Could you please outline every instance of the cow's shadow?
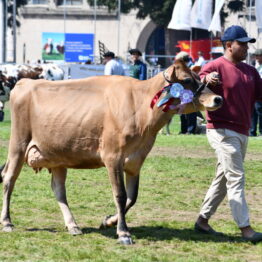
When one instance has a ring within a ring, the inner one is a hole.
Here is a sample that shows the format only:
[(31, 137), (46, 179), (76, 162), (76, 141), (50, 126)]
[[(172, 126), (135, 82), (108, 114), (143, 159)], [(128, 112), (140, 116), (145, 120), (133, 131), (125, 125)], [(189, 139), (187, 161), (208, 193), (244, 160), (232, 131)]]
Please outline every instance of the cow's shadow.
[[(195, 232), (192, 228), (176, 229), (171, 228), (167, 227), (157, 226), (139, 226), (137, 227), (130, 227), (130, 232), (132, 236), (133, 236), (135, 240), (146, 239), (150, 241), (162, 241), (178, 239), (184, 241), (207, 242), (243, 242), (244, 240), (239, 236), (226, 235), (222, 236), (214, 236), (202, 234)], [(108, 238), (116, 239), (116, 228), (101, 229), (93, 227), (83, 227), (82, 230), (83, 234), (87, 234), (94, 233), (101, 234)], [(55, 233), (60, 232), (53, 228), (29, 228), (25, 231), (46, 231), (51, 233)]]
[[(130, 232), (132, 236), (133, 236), (135, 240), (144, 239), (151, 241), (163, 241), (177, 239), (184, 241), (208, 242), (243, 242), (244, 240), (239, 236), (226, 235), (222, 236), (213, 236), (199, 233), (195, 232), (192, 228), (176, 229), (171, 228), (167, 227), (157, 226), (139, 226), (137, 227), (130, 227)], [(107, 237), (116, 239), (116, 229), (114, 228), (103, 229), (88, 227), (82, 228), (83, 234), (96, 233), (101, 234)]]

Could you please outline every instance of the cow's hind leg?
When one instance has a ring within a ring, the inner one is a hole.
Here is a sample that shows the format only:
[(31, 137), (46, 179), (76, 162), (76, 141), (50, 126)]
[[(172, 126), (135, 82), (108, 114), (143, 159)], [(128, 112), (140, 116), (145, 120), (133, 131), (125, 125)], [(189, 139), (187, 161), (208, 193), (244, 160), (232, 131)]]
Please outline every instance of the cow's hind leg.
[(72, 214), (69, 208), (66, 195), (65, 183), (66, 179), (67, 171), (65, 168), (51, 168), (52, 176), (51, 186), (54, 192), (64, 218), (65, 224), (70, 234), (74, 235), (78, 235), (83, 233), (82, 232), (79, 227), (78, 227)]
[(3, 171), (1, 173), (3, 181), (3, 202), (1, 216), (1, 222), (3, 226), (3, 231), (8, 232), (14, 231), (13, 230), (13, 225), (11, 221), (10, 212), (10, 205), (11, 195), (13, 191), (16, 180), (21, 170), (23, 163), (23, 158), (24, 154), (22, 152), (20, 153), (16, 153), (11, 155), (11, 157), (10, 158), (10, 154), (7, 162), (4, 167)]
[[(130, 175), (126, 172), (126, 185), (127, 199), (125, 209), (125, 213), (127, 213), (130, 208), (135, 204), (137, 199), (139, 186), (139, 175), (136, 176)], [(100, 227), (101, 229), (111, 227), (116, 225), (118, 220), (118, 215), (116, 214), (114, 215), (112, 215), (106, 216)]]

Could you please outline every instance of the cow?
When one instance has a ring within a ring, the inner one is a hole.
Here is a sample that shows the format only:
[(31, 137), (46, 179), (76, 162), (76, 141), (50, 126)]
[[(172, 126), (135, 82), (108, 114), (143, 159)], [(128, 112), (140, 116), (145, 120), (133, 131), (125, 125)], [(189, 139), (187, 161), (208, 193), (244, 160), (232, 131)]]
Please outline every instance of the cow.
[[(112, 187), (113, 194), (117, 211), (115, 215), (105, 217), (100, 228), (117, 226), (118, 241), (122, 244), (132, 244), (133, 242), (126, 223), (125, 216), (128, 210), (135, 204), (138, 193), (140, 171), (145, 159), (152, 148), (159, 130), (178, 112), (189, 113), (200, 110), (215, 110), (221, 106), (223, 99), (209, 90), (207, 86), (200, 85), (194, 78), (191, 72), (182, 61), (178, 61), (151, 79), (142, 81), (125, 76), (96, 76), (84, 79), (58, 81), (54, 82), (43, 80), (21, 79), (11, 93), (10, 105), (11, 115), (11, 133), (7, 161), (2, 172), (3, 186), (3, 202), (1, 216), (1, 221), (4, 231), (8, 232), (13, 230), (10, 214), (10, 198), (17, 178), (25, 162), (37, 172), (46, 167), (52, 175), (51, 185), (63, 215), (65, 225), (71, 235), (82, 234), (67, 204), (65, 183), (68, 168), (81, 169), (91, 169), (106, 167)], [(187, 91), (192, 90), (194, 94), (193, 100), (182, 105), (182, 98), (170, 98), (167, 103), (159, 104), (166, 96), (166, 89), (175, 83), (183, 86)]]
[(63, 80), (65, 75), (64, 71), (58, 65), (54, 64), (43, 64), (40, 66), (35, 67), (35, 69), (40, 68), (41, 72), (42, 71), (39, 76), (39, 78), (43, 78), (44, 79), (53, 81), (58, 80)]
[(11, 90), (12, 90), (17, 82), (18, 81), (23, 78), (39, 79), (41, 77), (39, 77), (43, 70), (39, 67), (34, 68), (28, 65), (20, 65), (6, 64), (1, 67), (0, 76), (0, 80), (2, 85), (9, 88)]
[(5, 86), (12, 90), (15, 85), (19, 80), (23, 78), (38, 79), (43, 79), (55, 81), (56, 80), (63, 80), (64, 78), (64, 72), (58, 65), (54, 64), (45, 64), (32, 66), (28, 65), (20, 65), (6, 64), (1, 67), (0, 74), (0, 84)]

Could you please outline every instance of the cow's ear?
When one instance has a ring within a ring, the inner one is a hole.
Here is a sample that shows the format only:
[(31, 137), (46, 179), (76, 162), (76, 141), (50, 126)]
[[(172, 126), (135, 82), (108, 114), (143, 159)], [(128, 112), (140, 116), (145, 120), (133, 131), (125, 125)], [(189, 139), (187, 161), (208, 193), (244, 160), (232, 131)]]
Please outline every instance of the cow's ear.
[(178, 79), (176, 70), (177, 70), (175, 65), (174, 63), (172, 70), (170, 72), (170, 81), (176, 83), (174, 82), (178, 82)]

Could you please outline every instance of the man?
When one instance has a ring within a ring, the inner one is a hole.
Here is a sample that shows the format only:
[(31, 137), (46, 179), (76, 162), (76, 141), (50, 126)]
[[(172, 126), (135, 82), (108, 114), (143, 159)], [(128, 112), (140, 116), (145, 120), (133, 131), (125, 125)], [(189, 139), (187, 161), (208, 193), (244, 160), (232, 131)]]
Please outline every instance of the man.
[[(257, 136), (257, 123), (258, 125), (259, 133), (260, 137), (262, 134), (262, 102), (258, 101), (255, 104), (255, 105), (251, 121), (250, 136)], [(255, 52), (255, 56), (257, 64), (256, 65), (257, 71), (259, 72), (261, 79), (262, 77), (262, 49), (257, 49)]]
[[(195, 134), (197, 125), (197, 114), (195, 111), (194, 113), (186, 114), (181, 114), (180, 117), (181, 127), (180, 134)], [(176, 55), (175, 60), (180, 60), (184, 61), (189, 68), (193, 65), (192, 60), (187, 52), (183, 51), (181, 51)]]
[(132, 65), (130, 65), (129, 75), (134, 78), (141, 80), (146, 80), (147, 78), (147, 68), (146, 64), (141, 61), (140, 58), (142, 55), (142, 53), (137, 49), (133, 49), (129, 50), (129, 52), (131, 55)]
[(202, 52), (200, 51), (198, 51), (198, 58), (195, 63), (194, 65), (199, 66), (201, 66), (202, 67), (206, 62)]
[(218, 161), (217, 162), (216, 175), (207, 193), (201, 208), (199, 216), (195, 224), (195, 230), (202, 233), (216, 235), (223, 234), (214, 231), (209, 224), (209, 220), (227, 194), (233, 218), (241, 231), (243, 239), (254, 243), (262, 241), (262, 233), (255, 232), (250, 225), (248, 209), (245, 197), (244, 189), (245, 179), (243, 164), (247, 146), (251, 115), (255, 101), (262, 98), (262, 81), (256, 69), (242, 62), (247, 57), (248, 43), (253, 43), (257, 40), (248, 37), (246, 32), (241, 26), (231, 26), (225, 32), (221, 39), (225, 50), (223, 56), (206, 64), (202, 69), (200, 73), (201, 82), (207, 83), (214, 92), (223, 97), (224, 103), (220, 109), (212, 112), (207, 112), (207, 137), (211, 146), (215, 149)]
[(125, 75), (123, 67), (115, 58), (115, 54), (114, 53), (109, 51), (104, 54), (104, 63), (105, 61), (104, 75)]

